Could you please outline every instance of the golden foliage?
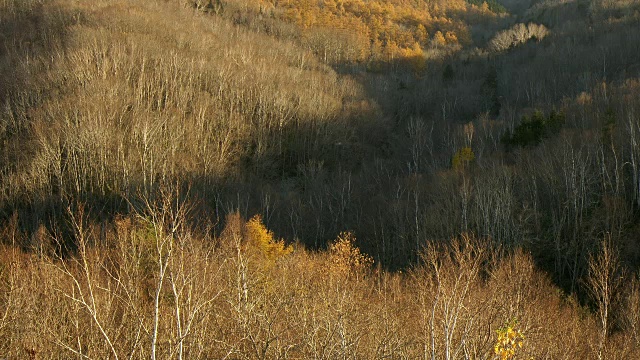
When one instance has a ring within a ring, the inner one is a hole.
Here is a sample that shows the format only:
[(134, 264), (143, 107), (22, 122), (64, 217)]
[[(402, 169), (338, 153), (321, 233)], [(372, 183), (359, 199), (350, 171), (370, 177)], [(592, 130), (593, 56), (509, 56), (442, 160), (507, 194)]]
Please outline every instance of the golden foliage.
[(494, 352), (498, 359), (503, 360), (508, 360), (514, 358), (518, 349), (522, 348), (525, 337), (521, 330), (516, 329), (517, 321), (514, 320), (497, 330), (498, 337), (494, 346)]
[(408, 61), (409, 65), (416, 75), (422, 75), (426, 69), (426, 60), (422, 49), (419, 43), (416, 42), (411, 48), (401, 50), (401, 56)]
[[(468, 26), (462, 17), (478, 10), (464, 1), (451, 1), (434, 4), (425, 2), (385, 1), (377, 0), (365, 2), (361, 0), (290, 1), (285, 2), (269, 0), (274, 9), (273, 14), (288, 22), (295, 24), (302, 29), (303, 33), (311, 33), (323, 28), (337, 34), (346, 29), (366, 42), (366, 46), (370, 48), (366, 56), (341, 57), (337, 59), (327, 59), (331, 61), (359, 62), (366, 59), (378, 61), (387, 61), (405, 58), (412, 60), (404, 52), (413, 48), (415, 42), (424, 47), (430, 42), (429, 33), (435, 33), (431, 43), (441, 47), (449, 44), (456, 45), (460, 39), (470, 40)], [(381, 52), (371, 44), (381, 43), (383, 48)]]
[(256, 215), (247, 222), (246, 226), (248, 239), (250, 243), (260, 249), (261, 253), (265, 255), (268, 260), (272, 261), (292, 253), (294, 248), (291, 245), (287, 246), (283, 240), (274, 239), (274, 234), (264, 226), (260, 215)]
[(360, 249), (355, 245), (356, 239), (355, 235), (350, 232), (343, 232), (339, 234), (337, 239), (329, 247), (329, 253), (331, 261), (331, 265), (332, 271), (342, 274), (359, 274), (369, 268), (373, 265), (373, 259), (368, 255), (361, 253)]
[(446, 45), (446, 41), (447, 42), (445, 37), (442, 33), (441, 31), (437, 31), (434, 36), (433, 41), (436, 46), (439, 47)]
[(422, 24), (418, 24), (418, 25), (415, 32), (415, 36), (416, 40), (420, 43), (426, 43), (428, 39), (428, 34), (426, 29), (424, 25)]
[(451, 31), (447, 31), (445, 34), (445, 39), (447, 44), (457, 44), (458, 42), (458, 38), (455, 33)]

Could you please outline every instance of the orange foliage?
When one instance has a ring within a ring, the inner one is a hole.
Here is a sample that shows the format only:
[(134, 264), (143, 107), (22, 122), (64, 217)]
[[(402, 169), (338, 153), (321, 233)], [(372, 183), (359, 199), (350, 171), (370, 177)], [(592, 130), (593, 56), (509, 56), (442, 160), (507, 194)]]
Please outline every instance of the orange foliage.
[[(416, 42), (422, 49), (430, 42), (438, 47), (450, 45), (464, 44), (470, 41), (469, 30), (464, 20), (452, 18), (452, 13), (464, 14), (468, 12), (478, 11), (477, 7), (473, 7), (463, 0), (428, 2), (412, 2), (404, 0), (392, 0), (388, 1), (376, 0), (369, 1), (357, 0), (325, 0), (319, 1), (303, 0), (297, 1), (253, 0), (260, 2), (266, 1), (271, 6), (280, 10), (275, 12), (283, 19), (300, 27), (305, 32), (311, 32), (315, 29), (324, 29), (337, 31), (346, 30), (358, 37), (362, 41), (367, 41), (366, 47), (371, 49), (365, 54), (360, 53), (350, 58), (327, 59), (327, 61), (354, 62), (371, 61), (394, 61), (404, 59), (412, 66), (416, 65), (415, 46)], [(437, 34), (433, 39), (429, 39), (429, 33)]]

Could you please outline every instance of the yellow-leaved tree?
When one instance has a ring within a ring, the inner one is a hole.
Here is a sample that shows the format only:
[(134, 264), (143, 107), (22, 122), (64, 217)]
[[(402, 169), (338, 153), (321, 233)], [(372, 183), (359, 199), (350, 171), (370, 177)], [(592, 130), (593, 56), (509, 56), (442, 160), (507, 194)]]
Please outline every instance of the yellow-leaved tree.
[(447, 42), (445, 37), (441, 31), (437, 31), (434, 35), (432, 42), (436, 48), (444, 47), (445, 46)]
[(289, 254), (293, 252), (293, 247), (285, 244), (284, 240), (280, 239), (275, 239), (273, 232), (267, 229), (263, 223), (261, 215), (256, 215), (247, 222), (246, 227), (247, 235), (249, 243), (259, 249), (262, 254), (264, 254), (267, 259), (272, 261)]
[(458, 150), (453, 157), (451, 162), (453, 170), (463, 170), (471, 163), (475, 160), (475, 155), (471, 147), (463, 147)]
[(350, 232), (343, 232), (339, 234), (337, 239), (329, 247), (329, 251), (331, 264), (330, 265), (333, 273), (344, 275), (355, 275), (357, 278), (373, 265), (373, 259), (368, 255), (361, 253), (360, 249), (355, 245), (356, 239), (355, 235)]
[(521, 330), (516, 328), (517, 324), (517, 320), (513, 320), (506, 324), (498, 330), (496, 330), (498, 337), (494, 346), (494, 354), (496, 355), (496, 359), (503, 360), (509, 360), (514, 358), (519, 349), (523, 347), (525, 337)]

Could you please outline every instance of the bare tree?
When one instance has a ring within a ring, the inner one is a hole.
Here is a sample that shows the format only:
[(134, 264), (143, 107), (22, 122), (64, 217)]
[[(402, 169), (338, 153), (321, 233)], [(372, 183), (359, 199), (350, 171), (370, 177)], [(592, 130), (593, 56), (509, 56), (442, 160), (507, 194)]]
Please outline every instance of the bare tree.
[(611, 236), (607, 233), (601, 242), (599, 252), (595, 255), (590, 255), (588, 266), (588, 276), (584, 282), (597, 308), (597, 313), (600, 326), (600, 332), (597, 347), (597, 355), (598, 359), (604, 359), (605, 355), (604, 351), (612, 325), (612, 309), (616, 300), (621, 283), (621, 271), (619, 256), (612, 242)]

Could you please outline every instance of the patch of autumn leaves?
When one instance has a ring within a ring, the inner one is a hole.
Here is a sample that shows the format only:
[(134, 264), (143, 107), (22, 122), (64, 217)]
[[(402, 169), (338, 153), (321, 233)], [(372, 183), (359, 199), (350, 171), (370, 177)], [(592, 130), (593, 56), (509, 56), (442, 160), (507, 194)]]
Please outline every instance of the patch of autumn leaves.
[[(328, 268), (332, 274), (349, 276), (352, 275), (358, 276), (364, 273), (371, 268), (374, 262), (373, 258), (361, 252), (356, 243), (356, 238), (354, 234), (350, 232), (343, 232), (338, 235), (336, 240), (329, 245), (328, 252)], [(261, 215), (255, 215), (245, 223), (247, 247), (248, 251), (257, 250), (263, 256), (268, 263), (272, 263), (293, 253), (294, 249), (292, 245), (287, 245), (283, 239), (277, 239), (272, 231), (268, 230), (264, 224)]]
[(318, 31), (330, 30), (339, 33), (346, 30), (363, 44), (345, 44), (345, 46), (367, 47), (367, 53), (358, 52), (357, 56), (340, 60), (349, 62), (376, 61), (393, 61), (397, 59), (407, 59), (417, 72), (421, 71), (421, 64), (416, 62), (418, 57), (422, 58), (422, 49), (429, 47), (439, 49), (460, 44), (467, 44), (471, 42), (468, 20), (462, 18), (471, 16), (479, 11), (477, 7), (462, 0), (457, 0), (439, 3), (395, 1), (331, 0), (318, 1), (304, 0), (297, 1), (253, 0), (259, 3), (261, 9), (266, 9), (270, 16), (299, 26), (305, 37), (313, 36)]
[(293, 247), (290, 245), (286, 245), (283, 239), (276, 239), (272, 231), (268, 230), (263, 223), (261, 215), (255, 215), (246, 224), (247, 235), (249, 242), (263, 254), (268, 261), (274, 261), (280, 258), (288, 255), (293, 252)]
[(341, 232), (335, 242), (334, 242), (329, 246), (330, 268), (333, 273), (345, 275), (353, 275), (357, 276), (363, 273), (373, 265), (373, 259), (369, 256), (361, 252), (359, 248), (355, 245), (356, 239), (353, 233), (349, 232)]
[[(356, 243), (356, 238), (354, 234), (350, 232), (343, 232), (338, 235), (336, 240), (329, 245), (326, 261), (328, 262), (326, 268), (331, 274), (339, 276), (352, 276), (359, 277), (372, 267), (374, 262), (373, 258), (361, 252)], [(245, 224), (246, 250), (251, 251), (257, 250), (264, 258), (268, 264), (271, 264), (279, 259), (284, 258), (293, 253), (294, 249), (292, 245), (287, 245), (283, 239), (277, 239), (272, 231), (268, 230), (264, 224), (260, 215), (255, 215)]]
[(513, 359), (518, 351), (518, 350), (522, 348), (525, 337), (522, 331), (516, 328), (518, 322), (514, 320), (496, 330), (498, 336), (494, 348), (494, 353), (499, 360), (506, 360)]

